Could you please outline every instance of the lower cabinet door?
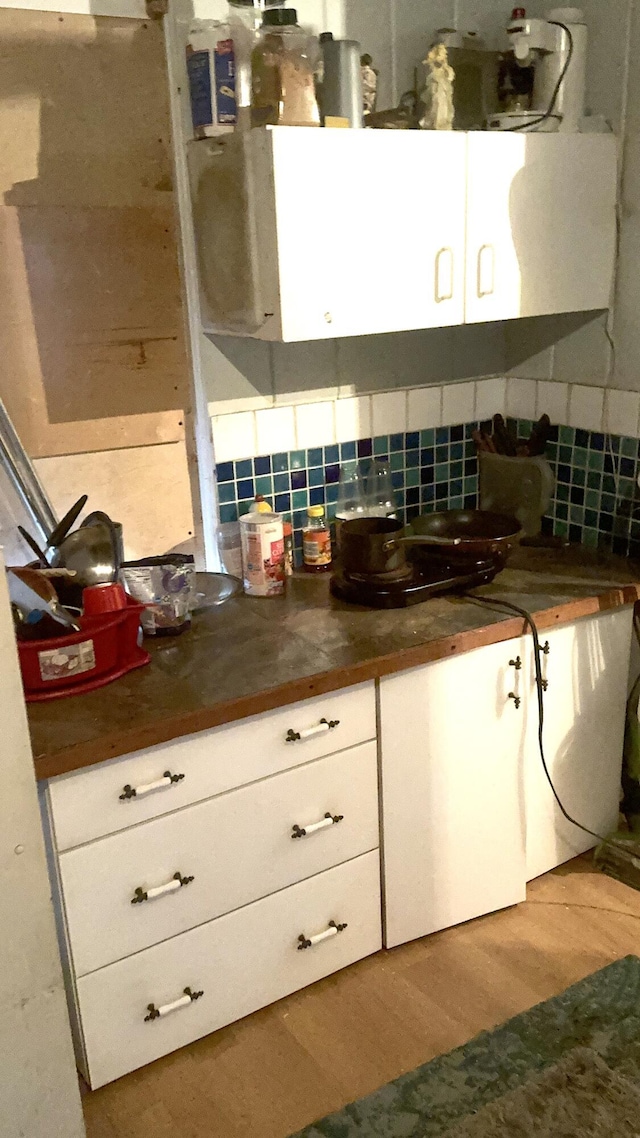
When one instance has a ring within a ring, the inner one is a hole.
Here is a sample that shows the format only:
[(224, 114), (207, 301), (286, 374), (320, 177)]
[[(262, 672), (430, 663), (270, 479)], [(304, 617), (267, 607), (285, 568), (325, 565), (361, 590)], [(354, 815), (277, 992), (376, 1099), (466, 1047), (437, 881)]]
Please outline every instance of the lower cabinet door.
[(522, 901), (525, 897), (523, 766), (527, 711), (522, 680), (524, 672), (524, 641), (518, 640), (493, 645), (383, 679), (380, 684), (385, 908), (385, 943), (388, 948)]
[[(546, 762), (555, 788), (568, 813), (591, 830), (604, 835), (617, 828), (632, 624), (631, 607), (584, 619), (576, 623), (541, 634), (543, 678), (548, 682), (544, 698), (544, 724), (543, 737)], [(596, 839), (567, 821), (559, 810), (542, 765), (537, 736), (538, 725), (533, 654), (529, 640), (527, 665), (529, 694), (529, 737), (526, 753), (526, 876), (529, 881), (598, 844)]]
[(77, 988), (88, 1069), (85, 1074), (94, 1089), (285, 996), (378, 950), (381, 946), (379, 853), (374, 851), (77, 980)]

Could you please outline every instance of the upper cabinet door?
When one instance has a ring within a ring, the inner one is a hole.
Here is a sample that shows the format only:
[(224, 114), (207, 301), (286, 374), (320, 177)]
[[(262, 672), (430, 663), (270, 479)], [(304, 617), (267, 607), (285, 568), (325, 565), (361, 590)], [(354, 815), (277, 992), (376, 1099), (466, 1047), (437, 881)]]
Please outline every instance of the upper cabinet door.
[(453, 133), (297, 128), (274, 128), (271, 132), (276, 221), (281, 327), (283, 341), (359, 335), (461, 324), (464, 318), (464, 249), (466, 169), (466, 136)]
[(468, 134), (467, 270), (466, 322), (471, 323), (565, 312), (603, 309), (609, 306), (615, 256), (616, 226), (616, 140), (612, 135), (530, 134), (480, 132)]

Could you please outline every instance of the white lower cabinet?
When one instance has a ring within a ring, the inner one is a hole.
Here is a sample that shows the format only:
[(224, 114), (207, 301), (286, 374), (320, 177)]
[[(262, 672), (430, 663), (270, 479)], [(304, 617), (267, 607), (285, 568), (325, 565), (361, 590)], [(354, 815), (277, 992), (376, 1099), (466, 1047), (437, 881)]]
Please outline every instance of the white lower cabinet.
[(87, 1064), (85, 1074), (94, 1089), (350, 964), (381, 948), (379, 858), (376, 850), (78, 980), (77, 987)]
[[(632, 624), (630, 608), (601, 614), (541, 635), (541, 644), (549, 648), (543, 657), (543, 673), (548, 685), (544, 698), (544, 748), (549, 772), (562, 802), (571, 815), (594, 832), (605, 835), (617, 828)], [(527, 646), (528, 687), (530, 707), (525, 772), (526, 835), (526, 876), (529, 881), (596, 845), (596, 839), (569, 823), (559, 810), (543, 768), (538, 745), (535, 684), (531, 641)]]
[(385, 944), (390, 947), (525, 899), (525, 833), (521, 791), (525, 729), (524, 707), (517, 709), (509, 692), (521, 698), (521, 674), (511, 662), (524, 655), (522, 642), (512, 640), (382, 679), (380, 685), (385, 911)]

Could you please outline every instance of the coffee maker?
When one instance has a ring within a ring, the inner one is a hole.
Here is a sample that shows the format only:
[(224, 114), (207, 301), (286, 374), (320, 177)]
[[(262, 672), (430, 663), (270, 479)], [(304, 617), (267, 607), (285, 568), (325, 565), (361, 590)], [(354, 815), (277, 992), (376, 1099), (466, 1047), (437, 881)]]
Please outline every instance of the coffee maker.
[(574, 133), (580, 131), (585, 109), (586, 66), (588, 34), (582, 9), (572, 8), (552, 8), (544, 19), (526, 17), (525, 9), (516, 7), (507, 31), (516, 64), (523, 68), (534, 67), (534, 83), (530, 109), (496, 115), (488, 123), (489, 129), (516, 130), (542, 130)]

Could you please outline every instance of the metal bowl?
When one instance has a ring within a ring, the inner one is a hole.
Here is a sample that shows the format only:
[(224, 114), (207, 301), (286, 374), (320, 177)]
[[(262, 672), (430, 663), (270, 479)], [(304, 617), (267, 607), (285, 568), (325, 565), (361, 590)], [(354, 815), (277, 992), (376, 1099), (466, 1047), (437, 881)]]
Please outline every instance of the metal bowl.
[(53, 553), (52, 566), (73, 570), (76, 575), (72, 584), (63, 584), (64, 599), (70, 604), (82, 604), (82, 589), (94, 585), (117, 580), (121, 562), (119, 537), (117, 527), (106, 514), (96, 512), (88, 517), (79, 529), (67, 535)]

